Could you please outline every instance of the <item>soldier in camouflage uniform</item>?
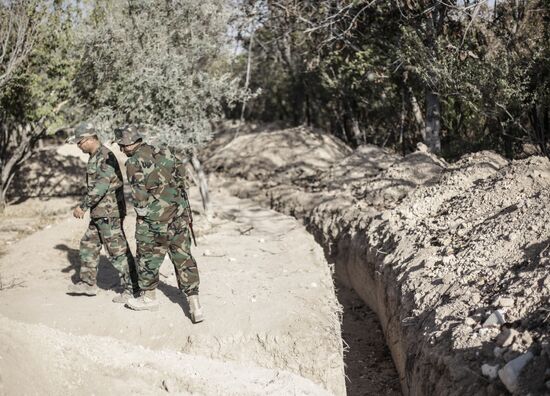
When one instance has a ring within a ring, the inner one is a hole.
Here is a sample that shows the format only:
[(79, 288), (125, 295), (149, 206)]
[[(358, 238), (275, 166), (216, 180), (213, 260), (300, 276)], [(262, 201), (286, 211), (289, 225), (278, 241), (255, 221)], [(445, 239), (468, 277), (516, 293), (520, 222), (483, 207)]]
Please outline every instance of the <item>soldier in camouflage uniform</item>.
[(174, 266), (179, 288), (187, 296), (190, 308), (191, 318), (194, 323), (202, 321), (203, 315), (198, 296), (199, 288), (199, 274), (196, 262), (191, 253), (191, 214), (186, 192), (186, 172), (183, 162), (167, 148), (157, 148), (143, 142), (142, 138), (136, 127), (126, 126), (116, 131), (116, 140), (122, 150), (128, 157), (126, 164), (127, 178), (132, 190), (132, 202), (137, 214), (136, 236), (137, 248), (139, 286), (142, 291), (140, 298), (130, 299), (126, 305), (135, 310), (158, 310), (158, 305), (155, 292), (159, 282), (159, 269), (167, 252)]
[(75, 130), (75, 135), (68, 139), (69, 142), (77, 142), (79, 148), (84, 152), (90, 154), (87, 166), (87, 192), (79, 206), (74, 209), (73, 214), (75, 218), (83, 218), (86, 211), (90, 209), (90, 222), (87, 230), (80, 242), (80, 281), (68, 288), (69, 293), (89, 295), (97, 295), (96, 279), (101, 247), (103, 245), (110, 257), (113, 266), (119, 271), (123, 292), (114, 298), (112, 302), (125, 303), (138, 291), (135, 263), (123, 230), (123, 220), (126, 214), (126, 208), (123, 193), (123, 179), (117, 160), (112, 152), (99, 141), (94, 128), (91, 124), (82, 123)]

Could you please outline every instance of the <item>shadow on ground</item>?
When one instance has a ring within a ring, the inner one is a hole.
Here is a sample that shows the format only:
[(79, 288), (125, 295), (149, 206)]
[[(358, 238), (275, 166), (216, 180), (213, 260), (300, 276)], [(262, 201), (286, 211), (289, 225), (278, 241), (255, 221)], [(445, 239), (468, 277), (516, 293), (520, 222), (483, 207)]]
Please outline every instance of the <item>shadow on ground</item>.
[(190, 313), (189, 308), (186, 297), (180, 289), (171, 285), (159, 281), (158, 290), (159, 290), (166, 295), (171, 302), (179, 305), (187, 318), (190, 318)]
[[(107, 258), (102, 255), (98, 266), (97, 279), (97, 285), (100, 289), (120, 291), (120, 281), (118, 271), (112, 266)], [(80, 267), (79, 250), (71, 248), (65, 244), (57, 244), (55, 248), (66, 253), (69, 265), (60, 271), (64, 273), (69, 273), (73, 271), (71, 278), (72, 283), (77, 283), (80, 279), (79, 272), (80, 274)]]
[(381, 328), (375, 313), (368, 307), (354, 291), (336, 282), (337, 297), (343, 308), (342, 337), (347, 350), (344, 357), (346, 380), (347, 395), (389, 395), (394, 396), (401, 395), (399, 377), (394, 365)]

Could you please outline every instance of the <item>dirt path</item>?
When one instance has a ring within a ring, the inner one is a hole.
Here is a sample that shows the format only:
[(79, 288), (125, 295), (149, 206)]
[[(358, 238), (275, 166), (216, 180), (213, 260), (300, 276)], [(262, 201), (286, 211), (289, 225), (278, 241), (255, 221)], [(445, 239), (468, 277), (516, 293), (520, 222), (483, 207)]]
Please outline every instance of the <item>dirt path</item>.
[[(102, 256), (98, 282), (102, 291), (97, 297), (76, 297), (65, 294), (67, 286), (75, 280), (78, 263), (78, 242), (86, 227), (86, 222), (67, 217), (57, 224), (33, 234), (9, 246), (4, 256), (0, 258), (0, 273), (5, 284), (21, 285), (0, 291), (0, 394), (116, 394), (123, 393), (152, 394), (166, 392), (216, 394), (325, 394), (327, 389), (334, 394), (345, 394), (338, 308), (328, 266), (321, 249), (297, 221), (289, 217), (259, 207), (249, 201), (233, 198), (221, 190), (213, 194), (215, 217), (210, 225), (200, 219), (196, 226), (199, 247), (194, 249), (201, 271), (201, 299), (208, 319), (201, 324), (192, 325), (185, 300), (178, 291), (172, 267), (168, 260), (163, 264), (159, 297), (162, 306), (158, 312), (134, 312), (111, 302), (117, 285), (117, 274)], [(133, 218), (128, 218), (125, 224), (127, 235), (133, 236)]]

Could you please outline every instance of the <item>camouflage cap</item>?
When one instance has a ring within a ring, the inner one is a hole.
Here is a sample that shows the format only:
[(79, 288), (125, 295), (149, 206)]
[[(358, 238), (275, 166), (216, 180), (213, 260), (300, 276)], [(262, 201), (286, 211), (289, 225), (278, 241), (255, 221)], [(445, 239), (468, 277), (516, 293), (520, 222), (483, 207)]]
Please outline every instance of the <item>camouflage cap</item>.
[(80, 142), (83, 138), (88, 137), (97, 136), (97, 131), (93, 124), (86, 122), (82, 122), (76, 126), (73, 130), (71, 135), (67, 138), (66, 143), (76, 143)]
[(122, 145), (131, 145), (139, 140), (143, 139), (142, 135), (139, 128), (134, 125), (125, 125), (121, 127), (116, 129), (115, 130), (115, 143)]

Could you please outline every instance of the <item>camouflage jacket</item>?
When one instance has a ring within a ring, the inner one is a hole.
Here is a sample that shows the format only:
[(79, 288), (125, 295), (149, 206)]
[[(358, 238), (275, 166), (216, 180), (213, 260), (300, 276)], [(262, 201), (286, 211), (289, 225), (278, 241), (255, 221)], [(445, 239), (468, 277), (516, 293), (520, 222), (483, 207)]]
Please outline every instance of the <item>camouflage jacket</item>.
[(128, 181), (132, 189), (132, 202), (138, 216), (147, 221), (158, 222), (167, 222), (178, 216), (186, 214), (188, 218), (189, 203), (186, 198), (185, 191), (186, 186), (185, 169), (183, 162), (168, 149), (154, 147), (145, 143), (139, 146), (126, 163)]
[(126, 209), (123, 192), (123, 180), (121, 171), (117, 160), (113, 153), (106, 147), (102, 145), (88, 160), (86, 177), (87, 181), (87, 193), (79, 206), (85, 211), (90, 208), (90, 216), (93, 218), (110, 217), (118, 217), (123, 218), (126, 214)]

